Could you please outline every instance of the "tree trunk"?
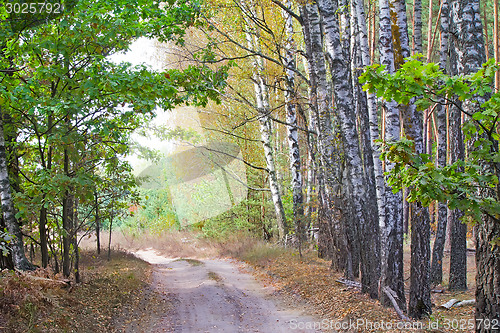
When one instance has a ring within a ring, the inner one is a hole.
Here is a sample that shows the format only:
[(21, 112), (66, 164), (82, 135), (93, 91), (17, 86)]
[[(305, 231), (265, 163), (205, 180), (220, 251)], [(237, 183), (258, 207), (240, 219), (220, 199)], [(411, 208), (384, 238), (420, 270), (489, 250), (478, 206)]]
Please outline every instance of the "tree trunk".
[[(376, 191), (378, 211), (378, 221), (385, 221), (385, 187), (382, 162), (380, 158), (380, 152), (379, 145), (374, 141), (380, 139), (379, 126), (376, 97), (374, 94), (366, 93), (369, 122), (369, 126), (371, 145), (373, 165), (375, 180)], [(358, 29), (357, 33), (358, 37), (362, 63), (362, 67), (369, 66), (371, 63), (370, 55), (369, 51), (365, 13), (362, 0), (351, 0), (352, 6)]]
[(78, 214), (78, 207), (79, 203), (78, 198), (74, 198), (74, 210), (73, 214), (72, 239), (72, 243), (74, 254), (74, 271), (75, 283), (80, 283), (81, 281), (80, 277), (79, 262), (80, 257), (78, 243), (78, 231), (79, 227)]
[[(422, 4), (421, 0), (414, 0), (413, 17), (413, 54), (420, 54), (423, 52), (422, 37)], [(432, 0), (430, 0), (430, 6), (432, 6)], [(428, 42), (429, 46), (431, 42), (429, 38)], [(431, 25), (429, 25), (428, 28), (431, 29)], [(430, 21), (432, 24), (432, 17)]]
[(332, 259), (332, 265), (335, 261), (337, 269), (350, 266), (347, 263), (350, 249), (347, 243), (347, 237), (343, 223), (345, 223), (344, 217), (348, 215), (342, 207), (334, 207), (334, 202), (341, 202), (338, 196), (340, 192), (339, 180), (342, 176), (342, 169), (336, 146), (334, 128), (332, 124), (331, 101), (331, 95), (327, 78), (325, 58), (323, 50), (323, 41), (318, 8), (315, 3), (307, 3), (299, 8), (303, 19), (303, 29), (311, 86), (311, 97), (312, 123), (314, 123), (317, 134), (317, 144), (318, 150), (317, 167), (318, 198), (319, 204), (318, 216), (319, 226), (319, 238), (318, 242), (319, 254), (326, 258)]
[(10, 249), (12, 253), (12, 257), (15, 268), (21, 270), (34, 270), (35, 268), (28, 260), (25, 255), (21, 229), (16, 218), (14, 204), (12, 198), (12, 194), (7, 165), (7, 159), (3, 123), (3, 114), (0, 106), (0, 190), (3, 219), (9, 233), (15, 237), (10, 244)]
[[(261, 57), (254, 57), (253, 64), (253, 77), (256, 101), (259, 117), (260, 128), (267, 168), (269, 174), (268, 176), (272, 199), (274, 206), (276, 215), (278, 231), (278, 237), (281, 242), (288, 232), (286, 222), (286, 218), (278, 183), (274, 159), (274, 154), (272, 144), (272, 133), (271, 122), (269, 117), (270, 111), (267, 88), (266, 84), (262, 75), (264, 70)], [(246, 32), (246, 36), (248, 47), (253, 50), (260, 52), (259, 42), (257, 33), (254, 30), (253, 35), (249, 32)], [(252, 30), (249, 23), (247, 22), (247, 28)]]
[[(287, 41), (285, 48), (285, 58), (284, 56), (286, 77), (285, 78), (285, 104), (290, 161), (290, 168), (292, 176), (292, 186), (293, 208), (295, 232), (299, 243), (299, 252), (301, 255), (301, 246), (306, 238), (304, 215), (301, 166), (301, 162), (299, 146), (299, 137), (297, 127), (297, 123), (295, 83), (295, 71), (296, 69), (295, 56), (296, 51), (295, 46), (295, 42), (293, 38), (294, 32), (292, 19), (291, 15), (284, 11), (284, 16), (286, 21)], [(291, 1), (286, 1), (285, 6), (291, 10)]]
[(366, 188), (366, 178), (363, 173), (363, 165), (356, 125), (351, 81), (346, 79), (350, 77), (348, 58), (340, 40), (340, 30), (338, 18), (336, 14), (338, 7), (336, 0), (319, 0), (318, 5), (324, 21), (324, 25), (327, 51), (329, 55), (336, 109), (339, 117), (342, 131), (347, 174), (346, 180), (349, 197), (353, 210), (353, 216), (359, 231), (358, 235), (362, 235), (360, 242), (362, 291), (370, 294), (374, 298), (378, 297), (379, 261), (379, 244), (378, 240), (376, 195), (374, 190)]
[[(399, 307), (404, 311), (406, 310), (406, 305), (404, 289), (403, 270), (403, 232), (402, 209), (402, 196), (401, 191), (393, 193), (392, 188), (388, 186), (386, 181), (385, 198), (385, 213), (386, 219), (380, 222), (381, 256), (381, 274), (379, 290), (383, 290), (386, 286), (392, 289), (396, 294)], [(388, 0), (379, 0), (380, 16), (379, 42), (380, 48), (380, 58), (381, 64), (386, 65), (386, 69), (390, 74), (394, 73), (395, 68), (392, 41), (392, 35), (391, 14)], [(387, 101), (385, 104), (386, 111), (385, 120), (385, 141), (397, 141), (400, 137), (400, 121), (398, 105), (393, 101)], [(387, 298), (384, 293), (380, 293), (381, 303), (387, 306), (392, 306), (390, 299)], [(394, 168), (394, 164), (386, 161), (386, 171), (390, 171)]]
[[(410, 279), (410, 294), (408, 306), (408, 313), (411, 318), (419, 319), (426, 315), (431, 313), (430, 284), (430, 227), (429, 212), (427, 207), (423, 207), (421, 203), (417, 202), (410, 203), (411, 225), (411, 256)], [(417, 154), (421, 154), (425, 153), (424, 140), (424, 131), (422, 113), (417, 111), (413, 100), (406, 106), (402, 106), (403, 127), (406, 137), (414, 142), (414, 149)], [(401, 51), (401, 55), (404, 59), (410, 56), (410, 51), (407, 24), (406, 7), (404, 0), (395, 0), (394, 5), (397, 20), (396, 35), (393, 39), (399, 44)], [(414, 22), (417, 29), (415, 33), (421, 35), (421, 29), (419, 32), (419, 22)], [(417, 43), (414, 46), (421, 49), (422, 46)]]
[[(477, 268), (476, 281), (476, 332), (493, 332), (497, 330), (479, 320), (484, 320), (490, 323), (500, 323), (500, 270), (500, 246), (492, 246), (492, 240), (500, 238), (500, 225), (497, 220), (489, 216), (485, 215), (477, 227), (476, 240), (476, 264)], [(485, 60), (485, 52), (480, 15), (479, 0), (462, 1), (457, 4), (453, 2), (452, 29), (452, 34), (455, 38), (455, 48), (458, 52), (458, 73), (469, 74), (476, 72)], [(474, 113), (485, 98), (480, 96), (474, 96), (474, 101), (465, 101), (463, 107), (465, 111)], [(481, 194), (499, 199), (499, 194), (498, 189), (483, 189)], [(483, 169), (491, 171), (495, 169), (493, 165), (483, 165)], [(493, 143), (495, 147), (499, 143)]]
[(433, 11), (433, 0), (429, 0), (429, 11), (427, 29), (428, 29), (427, 34), (427, 44), (428, 42), (427, 49), (427, 54), (426, 56), (427, 62), (430, 62), (431, 60), (433, 45), (432, 29)]
[(98, 195), (97, 190), (95, 193), (94, 191), (95, 201), (95, 226), (96, 238), (97, 254), (99, 255), (101, 251), (100, 232), (100, 217), (99, 208)]
[[(73, 193), (69, 187), (64, 191), (63, 200), (63, 213), (62, 217), (63, 235), (63, 260), (62, 264), (63, 272), (63, 276), (67, 278), (70, 276), (71, 270), (71, 262), (70, 258), (71, 254), (71, 246), (73, 218)], [(68, 150), (66, 146), (64, 149), (64, 172), (66, 176), (69, 176), (69, 161)]]
[[(476, 310), (475, 314), (476, 322), (476, 333), (483, 333), (498, 332), (498, 324), (500, 321), (500, 246), (491, 246), (492, 242), (499, 239), (500, 235), (500, 223), (488, 216), (484, 216), (483, 221), (477, 225), (476, 252), (476, 265), (477, 269), (476, 280)], [(492, 330), (492, 323), (496, 323), (497, 330)]]
[[(437, 226), (436, 233), (432, 255), (431, 274), (431, 284), (442, 284), (442, 263), (444, 246), (446, 238), (447, 222), (447, 210), (446, 203), (440, 202), (438, 204)], [(447, 151), (447, 129), (446, 108), (443, 100), (436, 106), (438, 134), (437, 157), (437, 167), (441, 168), (446, 165)], [(440, 68), (445, 74), (448, 55), (449, 11), (448, 0), (442, 0), (440, 23), (441, 36), (440, 57)]]
[[(39, 226), (40, 241), (41, 257), (42, 263), (42, 267), (45, 268), (48, 266), (49, 255), (48, 254), (48, 243), (46, 226), (47, 222), (47, 209), (43, 206), (42, 206), (40, 210), (39, 222)], [(46, 197), (47, 196), (43, 195), (42, 204), (43, 205)]]
[(108, 243), (107, 260), (110, 261), (111, 255), (111, 248), (112, 234), (112, 230), (114, 219), (115, 214), (114, 209), (114, 203), (115, 197), (114, 199), (114, 194), (112, 194), (113, 196), (111, 200), (110, 222), (109, 229)]
[(384, 201), (383, 197), (384, 181), (382, 170), (382, 162), (380, 159), (379, 145), (374, 142), (379, 138), (377, 109), (375, 94), (368, 94), (363, 91), (358, 79), (362, 72), (362, 68), (370, 64), (370, 59), (366, 29), (366, 19), (362, 1), (354, 0), (351, 3), (351, 28), (352, 34), (351, 59), (351, 70), (353, 74), (353, 84), (355, 95), (357, 117), (359, 120), (358, 134), (362, 135), (361, 145), (363, 154), (363, 161), (364, 173), (366, 177), (366, 187), (371, 193), (368, 194), (370, 198), (376, 198), (377, 202), (376, 209), (375, 226), (377, 230), (377, 242), (380, 242), (378, 228), (379, 219), (385, 219), (383, 203)]

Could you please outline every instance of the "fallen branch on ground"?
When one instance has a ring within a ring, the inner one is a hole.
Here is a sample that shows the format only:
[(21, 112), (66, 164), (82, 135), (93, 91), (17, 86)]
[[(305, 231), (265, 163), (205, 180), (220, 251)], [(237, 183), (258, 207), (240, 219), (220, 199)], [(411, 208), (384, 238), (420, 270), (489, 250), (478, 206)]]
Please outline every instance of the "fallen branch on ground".
[(452, 299), (447, 302), (439, 306), (442, 308), (448, 309), (448, 310), (452, 307), (454, 307), (452, 306), (460, 301), (456, 299)]
[(396, 294), (390, 287), (386, 286), (383, 289), (384, 292), (390, 300), (396, 312), (400, 318), (401, 319), (407, 321), (411, 320), (402, 312), (402, 311), (397, 303), (396, 299), (398, 298)]
[(336, 282), (343, 284), (349, 287), (356, 288), (361, 288), (361, 283), (360, 283), (356, 281), (348, 280), (349, 279), (339, 278), (341, 279), (337, 279)]

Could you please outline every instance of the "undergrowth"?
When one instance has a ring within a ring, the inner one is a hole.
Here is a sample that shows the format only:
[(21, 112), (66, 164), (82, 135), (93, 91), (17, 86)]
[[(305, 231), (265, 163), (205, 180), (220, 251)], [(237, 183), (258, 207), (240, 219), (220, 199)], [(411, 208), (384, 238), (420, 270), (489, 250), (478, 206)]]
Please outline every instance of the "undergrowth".
[(62, 284), (49, 280), (58, 280), (62, 276), (54, 274), (47, 270), (38, 269), (35, 273), (23, 274), (5, 271), (0, 274), (0, 331), (12, 333), (23, 332), (38, 332), (42, 333), (59, 332), (113, 332), (116, 327), (116, 323), (124, 309), (133, 307), (141, 301), (141, 295), (150, 274), (150, 265), (124, 252), (112, 252), (111, 261), (107, 261), (105, 256), (96, 256), (89, 252), (83, 252), (81, 262), (83, 283), (66, 288)]

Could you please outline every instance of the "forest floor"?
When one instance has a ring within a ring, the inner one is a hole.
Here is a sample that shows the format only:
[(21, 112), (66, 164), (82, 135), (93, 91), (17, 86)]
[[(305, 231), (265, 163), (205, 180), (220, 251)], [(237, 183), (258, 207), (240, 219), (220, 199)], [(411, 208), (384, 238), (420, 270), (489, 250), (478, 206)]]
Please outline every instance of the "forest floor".
[[(445, 285), (435, 287), (444, 292), (432, 294), (433, 316), (423, 321), (402, 322), (391, 308), (385, 308), (356, 289), (337, 282), (341, 275), (331, 272), (328, 261), (319, 259), (311, 248), (306, 250), (301, 259), (295, 251), (266, 244), (240, 236), (224, 242), (212, 242), (191, 233), (171, 233), (161, 236), (155, 235), (136, 237), (118, 234), (114, 236), (117, 249), (125, 248), (129, 251), (112, 251), (111, 261), (107, 261), (105, 255), (97, 256), (90, 250), (82, 251), (82, 283), (68, 288), (53, 282), (6, 272), (0, 273), (0, 332), (237, 332), (298, 332), (302, 329), (345, 332), (473, 332), (468, 326), (474, 315), (474, 306), (469, 306), (448, 310), (437, 307), (453, 298), (461, 300), (474, 299), (474, 253), (470, 254), (468, 260), (469, 290), (465, 292), (448, 292)], [(40, 269), (35, 276), (57, 280), (61, 277)], [(445, 257), (443, 264), (446, 281), (449, 258)], [(211, 316), (212, 321), (195, 321), (200, 316)], [(133, 256), (129, 252), (135, 252), (150, 264)], [(204, 311), (193, 310), (203, 304)], [(404, 279), (409, 283), (409, 270)], [(409, 255), (405, 259), (409, 268)], [(216, 312), (222, 308), (228, 308), (223, 312)], [(282, 324), (289, 322), (286, 330)]]

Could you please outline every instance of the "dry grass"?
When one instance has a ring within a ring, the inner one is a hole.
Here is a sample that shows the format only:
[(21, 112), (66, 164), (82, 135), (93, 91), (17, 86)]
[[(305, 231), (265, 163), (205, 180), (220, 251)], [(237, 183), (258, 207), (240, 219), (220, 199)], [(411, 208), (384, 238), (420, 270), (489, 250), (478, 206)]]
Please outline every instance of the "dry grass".
[[(174, 231), (164, 232), (160, 234), (146, 232), (139, 234), (133, 235), (120, 231), (114, 231), (112, 234), (112, 247), (120, 249), (126, 249), (129, 251), (136, 251), (142, 249), (152, 248), (164, 255), (175, 258), (199, 258), (216, 257), (220, 253), (218, 244), (210, 241), (203, 237), (202, 233), (182, 231)], [(81, 243), (81, 247), (85, 249), (94, 249), (96, 245), (95, 237), (91, 236), (84, 239)], [(107, 235), (104, 243), (102, 246), (107, 249)]]
[[(126, 253), (113, 251), (111, 261), (107, 261), (105, 256), (96, 256), (88, 252), (83, 252), (81, 262), (83, 283), (68, 289), (61, 288), (59, 284), (36, 280), (10, 272), (3, 272), (0, 278), (0, 314), (2, 318), (0, 332), (112, 332), (118, 331), (125, 323), (121, 316), (124, 312), (135, 310), (145, 297), (144, 292), (151, 269), (148, 264)], [(35, 275), (56, 279), (61, 277), (44, 270), (38, 270)], [(147, 295), (148, 301), (153, 301), (155, 296), (152, 292)]]

